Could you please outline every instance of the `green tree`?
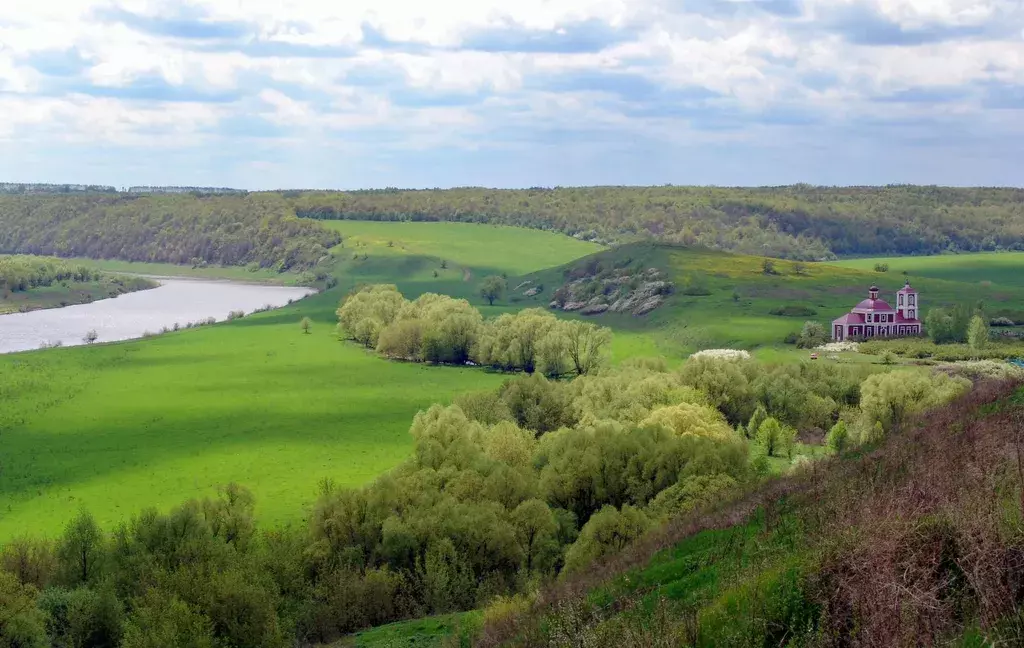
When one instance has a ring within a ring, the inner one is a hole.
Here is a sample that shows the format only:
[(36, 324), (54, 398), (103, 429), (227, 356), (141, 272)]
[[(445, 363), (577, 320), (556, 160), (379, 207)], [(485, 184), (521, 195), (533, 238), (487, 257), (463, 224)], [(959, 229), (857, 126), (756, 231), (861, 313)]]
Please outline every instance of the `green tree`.
[(758, 446), (766, 456), (777, 456), (783, 451), (784, 441), (784, 433), (783, 426), (776, 419), (769, 417), (762, 422), (758, 429), (755, 441)]
[(802, 348), (813, 348), (825, 344), (828, 340), (828, 335), (826, 329), (820, 322), (812, 321), (806, 321), (803, 326), (798, 341), (798, 346)]
[(300, 321), (300, 327), (304, 334), (309, 334), (312, 326), (312, 320), (308, 317), (303, 317)]
[(968, 331), (968, 341), (972, 349), (977, 350), (984, 349), (989, 343), (989, 326), (987, 321), (981, 315), (976, 315), (971, 319)]
[(178, 648), (214, 648), (220, 644), (214, 640), (213, 625), (210, 619), (174, 595), (152, 587), (139, 599), (134, 602), (133, 611), (126, 622), (121, 648), (165, 648), (171, 646)]
[(505, 288), (505, 283), (500, 276), (491, 275), (485, 278), (482, 283), (479, 291), (481, 296), (488, 301), (488, 305), (493, 305), (494, 301), (501, 298)]
[(544, 551), (546, 545), (555, 544), (555, 535), (558, 529), (558, 525), (554, 515), (549, 507), (542, 501), (538, 499), (531, 499), (521, 503), (511, 512), (510, 517), (516, 532), (516, 536), (526, 560), (525, 566), (528, 573), (542, 566), (538, 564), (538, 555)]
[(606, 506), (591, 517), (581, 530), (580, 535), (567, 551), (565, 568), (567, 572), (579, 571), (601, 557), (620, 552), (631, 542), (641, 537), (650, 528), (650, 520), (642, 510), (627, 504), (619, 510), (612, 506)]
[(841, 455), (848, 446), (849, 442), (849, 434), (846, 424), (842, 421), (838, 421), (829, 431), (824, 442), (826, 446), (832, 454)]
[(58, 543), (57, 551), (61, 580), (68, 585), (88, 584), (100, 574), (103, 564), (105, 539), (99, 527), (90, 513), (83, 509), (67, 526)]
[(50, 643), (47, 637), (44, 614), (36, 605), (37, 591), (33, 586), (21, 584), (14, 575), (0, 570), (0, 648), (48, 648)]
[(611, 343), (612, 334), (610, 329), (598, 326), (592, 323), (575, 320), (563, 324), (563, 331), (568, 341), (567, 352), (577, 375), (587, 375), (602, 365), (605, 359), (606, 347)]
[(768, 414), (763, 404), (759, 403), (758, 404), (747, 425), (745, 430), (747, 439), (752, 439), (756, 438), (757, 433), (762, 423), (768, 418)]

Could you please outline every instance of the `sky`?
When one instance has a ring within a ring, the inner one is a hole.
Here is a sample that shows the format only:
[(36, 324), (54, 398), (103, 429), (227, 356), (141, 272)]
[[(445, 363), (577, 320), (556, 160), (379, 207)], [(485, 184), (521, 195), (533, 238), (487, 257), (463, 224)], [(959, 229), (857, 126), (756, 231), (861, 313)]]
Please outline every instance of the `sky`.
[(491, 186), (496, 187), (620, 184), (774, 185), (801, 182), (834, 186), (891, 183), (1024, 186), (1024, 0), (406, 0), (1, 0), (0, 5), (0, 181), (220, 186), (250, 189)]

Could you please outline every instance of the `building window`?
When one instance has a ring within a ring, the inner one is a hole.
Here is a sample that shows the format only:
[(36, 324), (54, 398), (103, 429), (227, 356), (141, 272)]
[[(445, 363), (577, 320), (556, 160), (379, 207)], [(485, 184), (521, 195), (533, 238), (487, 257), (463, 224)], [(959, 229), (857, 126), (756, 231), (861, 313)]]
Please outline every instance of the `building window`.
[(904, 296), (903, 294), (899, 294), (898, 297), (898, 303), (899, 305), (903, 305), (904, 301)]
[(909, 295), (908, 296), (908, 305), (912, 306), (916, 305), (915, 302), (915, 295), (911, 294)]
[(912, 319), (916, 319), (915, 315), (915, 311), (912, 309), (908, 311), (909, 318)]

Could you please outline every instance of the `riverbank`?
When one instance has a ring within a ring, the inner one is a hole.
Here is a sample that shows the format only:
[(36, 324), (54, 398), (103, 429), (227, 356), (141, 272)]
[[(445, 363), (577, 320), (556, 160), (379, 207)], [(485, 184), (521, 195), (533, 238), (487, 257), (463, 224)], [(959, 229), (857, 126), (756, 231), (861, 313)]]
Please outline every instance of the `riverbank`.
[[(221, 321), (259, 310), (268, 310), (285, 305), (314, 293), (312, 288), (262, 285), (221, 280), (175, 278), (160, 280), (159, 285), (149, 290), (122, 295), (115, 299), (105, 299), (63, 308), (0, 315), (0, 354), (36, 349), (45, 346), (71, 346), (90, 343), (129, 340), (210, 321)], [(133, 278), (141, 282), (150, 279)]]
[(41, 257), (26, 255), (0, 255), (0, 314), (19, 313), (88, 303), (158, 286), (157, 282), (148, 278), (115, 274), (72, 261), (50, 257)]

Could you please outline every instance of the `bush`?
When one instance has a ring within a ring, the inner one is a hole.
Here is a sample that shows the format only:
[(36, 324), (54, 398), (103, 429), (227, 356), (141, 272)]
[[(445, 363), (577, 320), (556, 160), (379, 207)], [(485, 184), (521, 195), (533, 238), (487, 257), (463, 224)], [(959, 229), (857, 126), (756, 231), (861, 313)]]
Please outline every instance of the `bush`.
[(769, 417), (762, 422), (755, 437), (755, 442), (762, 453), (766, 456), (776, 456), (791, 455), (796, 437), (796, 430), (791, 427), (782, 425), (776, 419)]
[(842, 454), (849, 444), (849, 433), (845, 422), (839, 421), (831, 428), (826, 436), (825, 443), (827, 449), (833, 454), (838, 455)]
[(810, 317), (816, 315), (817, 311), (815, 309), (802, 305), (791, 305), (776, 308), (769, 311), (769, 314), (778, 316), (793, 317)]
[(232, 321), (238, 319), (245, 318), (245, 312), (241, 310), (233, 310), (228, 313), (227, 317), (227, 321)]
[(579, 537), (570, 547), (566, 555), (566, 572), (570, 573), (582, 569), (601, 557), (619, 552), (634, 540), (640, 538), (650, 527), (651, 522), (644, 512), (627, 504), (619, 510), (612, 506), (606, 506), (590, 518), (581, 531)]
[(802, 328), (797, 344), (801, 348), (815, 348), (828, 342), (828, 335), (826, 329), (821, 323), (813, 321), (806, 321)]
[(1015, 326), (1015, 322), (1011, 319), (1006, 317), (997, 317), (990, 320), (990, 325), (994, 327), (1010, 327)]

